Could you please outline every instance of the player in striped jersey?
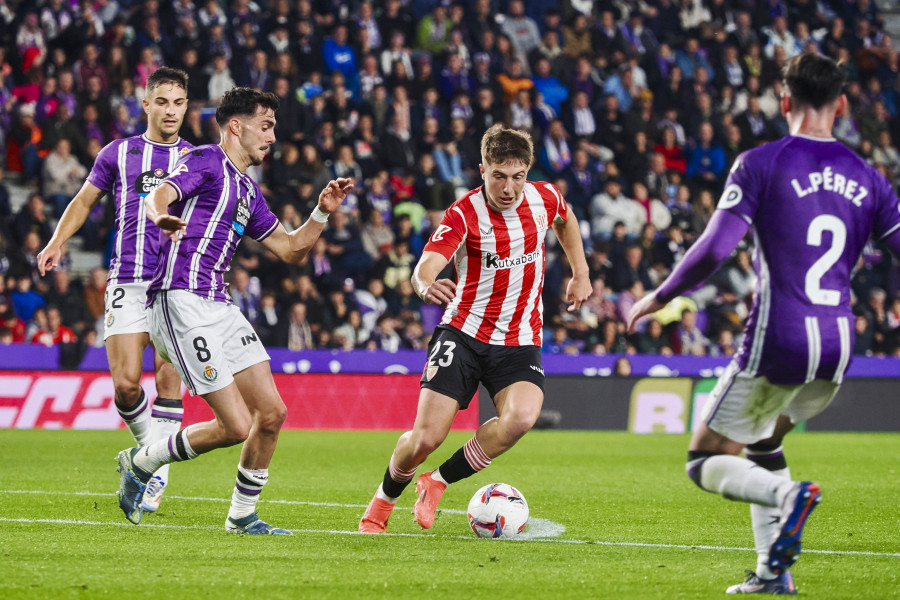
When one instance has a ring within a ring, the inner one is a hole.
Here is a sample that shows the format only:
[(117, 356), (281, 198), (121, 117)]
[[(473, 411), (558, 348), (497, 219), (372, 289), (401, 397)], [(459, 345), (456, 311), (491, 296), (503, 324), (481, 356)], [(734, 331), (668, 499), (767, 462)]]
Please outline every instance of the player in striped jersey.
[[(782, 440), (795, 423), (811, 418), (826, 408), (836, 393), (849, 364), (853, 343), (850, 279), (866, 240), (873, 234), (900, 256), (900, 214), (897, 196), (883, 175), (831, 136), (834, 120), (848, 105), (841, 92), (844, 74), (832, 60), (813, 54), (803, 54), (787, 64), (781, 110), (789, 122), (790, 136), (741, 154), (733, 166), (719, 204), (705, 232), (659, 289), (636, 304), (629, 315), (629, 326), (713, 274), (749, 230), (753, 233), (758, 281), (742, 347), (710, 395), (690, 445), (687, 472), (699, 487), (727, 498), (751, 503), (751, 517), (758, 556), (757, 568), (745, 582), (728, 588), (728, 593), (795, 594), (789, 568), (801, 551), (801, 534), (806, 518), (821, 497), (817, 483), (792, 481), (782, 449)], [(746, 459), (737, 456), (746, 448)]]
[[(187, 107), (187, 74), (180, 70), (163, 67), (154, 72), (148, 79), (143, 107), (147, 117), (147, 131), (142, 135), (115, 140), (101, 150), (85, 183), (63, 214), (50, 241), (36, 259), (42, 275), (56, 267), (62, 254), (62, 246), (79, 230), (102, 197), (107, 194), (115, 204), (115, 238), (105, 297), (104, 336), (118, 410), (137, 443), (141, 446), (169, 436), (180, 429), (183, 413), (180, 379), (172, 367), (155, 354), (157, 399), (152, 403), (148, 401), (140, 383), (143, 367), (143, 353), (150, 342), (146, 314), (146, 290), (156, 268), (159, 245), (159, 233), (147, 217), (143, 198), (165, 178), (182, 155), (193, 147), (178, 136)], [(152, 512), (157, 509), (168, 481), (168, 465), (154, 474), (143, 499), (144, 510)]]
[(255, 534), (290, 534), (287, 530), (276, 528), (259, 519), (255, 506), (268, 477), (268, 468), (287, 412), (271, 373), (269, 357), (249, 322), (232, 302), (224, 280), (237, 246), (245, 235), (259, 241), (268, 250), (286, 262), (301, 263), (321, 233), (330, 213), (337, 209), (354, 183), (344, 177), (330, 182), (320, 194), (317, 207), (303, 226), (288, 234), (268, 206), (257, 185), (246, 172), (251, 165), (260, 165), (274, 142), (275, 112), (280, 104), (276, 95), (247, 88), (234, 88), (225, 94), (215, 115), (221, 131), (221, 144), (200, 146), (183, 157), (162, 184), (145, 199), (149, 217), (164, 232), (157, 269), (148, 291), (150, 337), (164, 358), (171, 362), (193, 394), (202, 396), (216, 416), (213, 420), (191, 425), (167, 438), (146, 446), (121, 451), (118, 456), (120, 475), (119, 504), (129, 521), (141, 522), (140, 496), (153, 471), (170, 462), (189, 460), (215, 449), (244, 443), (225, 527), (228, 532)]
[[(535, 155), (530, 135), (496, 125), (484, 133), (481, 146), (483, 186), (470, 192), (451, 206), (429, 240), (411, 279), (418, 295), (428, 303), (447, 303), (445, 313), (429, 344), (428, 358), (422, 375), (418, 409), (413, 429), (400, 436), (381, 484), (358, 525), (363, 533), (384, 533), (395, 502), (412, 479), (418, 466), (443, 442), (458, 411), (466, 408), (481, 382), (494, 400), (498, 416), (484, 423), (464, 446), (433, 472), (421, 475), (416, 483), (417, 495), (414, 511), (417, 522), (426, 529), (432, 526), (437, 505), (447, 485), (474, 474), (515, 444), (535, 423), (543, 402), (543, 372), (540, 353), (543, 326), (541, 296), (544, 273), (544, 237), (552, 226), (574, 272), (565, 294), (575, 312), (592, 292), (578, 223), (555, 186), (545, 182), (529, 182), (526, 177)], [(457, 281), (436, 278), (452, 259)]]

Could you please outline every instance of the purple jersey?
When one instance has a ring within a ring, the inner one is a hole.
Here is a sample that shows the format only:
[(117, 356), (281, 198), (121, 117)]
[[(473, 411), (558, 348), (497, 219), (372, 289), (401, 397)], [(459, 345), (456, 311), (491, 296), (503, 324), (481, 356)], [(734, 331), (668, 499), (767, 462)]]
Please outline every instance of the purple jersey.
[(169, 144), (150, 141), (145, 134), (113, 141), (101, 150), (87, 179), (93, 185), (109, 194), (115, 202), (115, 239), (108, 277), (109, 285), (148, 282), (153, 276), (158, 261), (159, 238), (158, 231), (154, 224), (147, 218), (143, 198), (171, 172), (179, 158), (192, 148), (191, 144), (181, 139)]
[(752, 375), (764, 375), (775, 384), (798, 384), (818, 377), (840, 382), (849, 363), (854, 337), (854, 321), (850, 304), (850, 282), (853, 269), (870, 234), (880, 240), (900, 230), (899, 200), (884, 177), (841, 143), (832, 139), (791, 136), (746, 152), (736, 159), (717, 207), (749, 222), (755, 243), (754, 258), (758, 281), (744, 341), (737, 358), (738, 366)]
[(173, 185), (179, 198), (168, 207), (169, 214), (177, 216), (187, 223), (186, 230), (182, 238), (174, 244), (168, 236), (161, 235), (160, 259), (153, 279), (148, 289), (148, 296), (153, 296), (156, 292), (173, 289), (185, 289), (209, 300), (232, 303), (224, 279), (237, 246), (245, 234), (258, 241), (262, 241), (274, 231), (279, 222), (268, 207), (262, 194), (254, 181), (239, 170), (218, 145), (199, 146), (183, 157), (164, 182)]

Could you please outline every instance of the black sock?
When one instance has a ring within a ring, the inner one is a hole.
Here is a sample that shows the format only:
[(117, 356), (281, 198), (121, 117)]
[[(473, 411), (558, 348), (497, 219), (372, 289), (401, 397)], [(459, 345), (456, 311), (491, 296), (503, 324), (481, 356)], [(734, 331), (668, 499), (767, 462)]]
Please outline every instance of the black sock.
[(384, 494), (392, 498), (398, 498), (413, 479), (402, 482), (398, 482), (391, 478), (390, 472), (390, 468), (388, 468), (385, 473), (382, 485), (382, 490)]
[(464, 448), (461, 447), (448, 459), (439, 467), (440, 474), (448, 484), (453, 483), (471, 476), (477, 472), (470, 464), (466, 457)]

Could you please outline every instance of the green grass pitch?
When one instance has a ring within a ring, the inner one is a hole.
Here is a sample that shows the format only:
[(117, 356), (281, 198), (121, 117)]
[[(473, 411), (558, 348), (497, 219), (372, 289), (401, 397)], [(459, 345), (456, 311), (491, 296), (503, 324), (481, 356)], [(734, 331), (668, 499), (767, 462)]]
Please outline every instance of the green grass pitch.
[[(486, 471), (447, 489), (434, 529), (423, 532), (412, 520), (413, 489), (408, 489), (394, 513), (387, 537), (355, 534), (360, 515), (380, 481), (397, 435), (390, 432), (284, 432), (259, 509), (264, 520), (295, 531), (294, 537), (253, 538), (226, 534), (223, 527), (236, 469), (239, 449), (220, 450), (172, 468), (170, 486), (159, 512), (137, 527), (126, 523), (113, 495), (118, 483), (113, 456), (131, 440), (126, 432), (24, 431), (3, 430), (0, 439), (0, 598), (228, 598), (468, 598), (716, 598), (755, 565), (748, 507), (698, 490), (684, 474), (687, 437), (606, 432), (534, 431)], [(806, 526), (803, 555), (792, 571), (802, 596), (813, 598), (900, 598), (900, 434), (803, 434), (789, 437), (785, 452), (795, 478), (814, 479), (822, 484), (823, 501)], [(549, 537), (518, 542), (475, 539), (462, 512), (474, 490), (491, 481), (509, 482), (524, 492), (532, 512), (531, 534)], [(454, 433), (419, 472), (434, 468), (468, 438)]]

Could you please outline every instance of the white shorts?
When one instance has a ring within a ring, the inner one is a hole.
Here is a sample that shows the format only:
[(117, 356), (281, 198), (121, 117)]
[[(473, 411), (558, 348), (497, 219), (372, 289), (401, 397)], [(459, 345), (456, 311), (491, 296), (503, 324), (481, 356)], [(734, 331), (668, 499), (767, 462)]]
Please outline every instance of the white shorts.
[(149, 283), (129, 283), (106, 287), (105, 296), (104, 340), (113, 335), (141, 333), (146, 333), (150, 330), (147, 322), (146, 293)]
[(234, 381), (233, 375), (255, 364), (271, 359), (248, 321), (235, 305), (211, 301), (185, 290), (171, 290), (157, 295), (148, 313), (150, 338), (160, 355), (172, 364), (193, 395), (202, 395), (223, 389)]
[(734, 441), (744, 444), (750, 444), (772, 437), (778, 416), (783, 414), (789, 417), (794, 424), (816, 416), (828, 406), (839, 389), (839, 385), (829, 380), (816, 379), (806, 383), (795, 385), (773, 385), (764, 376), (752, 377), (743, 372), (732, 361), (709, 395), (701, 416), (710, 429)]

